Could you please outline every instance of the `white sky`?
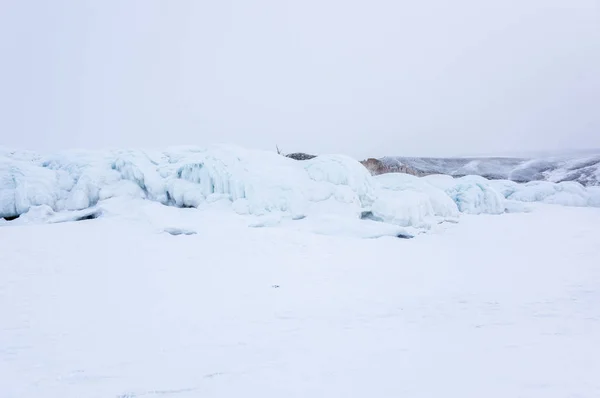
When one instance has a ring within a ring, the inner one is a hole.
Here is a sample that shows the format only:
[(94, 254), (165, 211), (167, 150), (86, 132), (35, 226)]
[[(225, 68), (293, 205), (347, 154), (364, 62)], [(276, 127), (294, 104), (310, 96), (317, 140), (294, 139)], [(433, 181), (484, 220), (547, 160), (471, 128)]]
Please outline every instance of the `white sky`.
[(0, 0), (0, 145), (44, 151), (68, 148), (145, 147), (226, 142), (254, 148), (274, 149), (277, 143), (285, 152), (344, 153), (357, 157), (392, 155), (434, 156), (600, 147), (600, 0), (453, 0), (400, 1), (396, 0), (211, 0)]

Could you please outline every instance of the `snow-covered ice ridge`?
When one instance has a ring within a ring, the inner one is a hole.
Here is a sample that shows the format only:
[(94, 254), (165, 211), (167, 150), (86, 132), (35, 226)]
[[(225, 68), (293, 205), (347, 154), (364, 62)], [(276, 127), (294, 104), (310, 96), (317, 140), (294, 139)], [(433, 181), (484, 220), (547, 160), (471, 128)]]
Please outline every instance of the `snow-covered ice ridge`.
[(304, 224), (319, 220), (318, 232), (337, 234), (349, 229), (378, 230), (366, 236), (409, 234), (430, 230), (446, 222), (457, 222), (461, 213), (480, 214), (499, 214), (509, 211), (527, 211), (526, 206), (518, 202), (540, 202), (572, 206), (600, 206), (600, 187), (585, 187), (576, 182), (533, 182), (521, 184), (505, 180), (490, 180), (477, 176), (455, 178), (445, 175), (431, 175), (420, 178), (403, 174), (387, 174), (373, 177), (358, 161), (343, 155), (322, 155), (310, 160), (298, 161), (270, 152), (227, 146), (213, 146), (208, 148), (188, 147), (171, 148), (163, 151), (121, 150), (99, 152), (85, 151), (72, 151), (47, 155), (21, 151), (0, 150), (0, 217), (8, 219), (20, 216), (16, 223), (67, 221), (70, 214), (80, 218), (95, 218), (103, 206), (110, 208), (112, 203), (129, 199), (131, 204), (143, 199), (169, 206), (199, 208), (224, 207), (235, 213), (252, 218), (254, 226), (280, 225), (289, 222)]
[(489, 179), (504, 179), (518, 182), (543, 181), (557, 182), (572, 181), (578, 182), (585, 186), (600, 186), (600, 150), (595, 153), (573, 154), (526, 158), (502, 157), (443, 158), (388, 157), (380, 159), (386, 164), (391, 167), (403, 165), (411, 168), (420, 173), (427, 174), (446, 174), (458, 177), (468, 175), (479, 175)]

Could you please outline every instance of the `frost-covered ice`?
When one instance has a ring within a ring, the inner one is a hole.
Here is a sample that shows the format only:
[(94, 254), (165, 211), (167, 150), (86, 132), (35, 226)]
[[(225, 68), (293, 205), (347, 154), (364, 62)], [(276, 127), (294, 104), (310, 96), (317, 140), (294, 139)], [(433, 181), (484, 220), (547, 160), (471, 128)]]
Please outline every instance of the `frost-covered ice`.
[[(172, 148), (162, 151), (122, 150), (100, 152), (75, 151), (46, 155), (24, 152), (0, 151), (0, 217), (12, 218), (22, 216), (16, 224), (78, 220), (84, 217), (78, 212), (96, 209), (101, 215), (107, 201), (113, 199), (146, 200), (169, 206), (188, 208), (228, 208), (230, 212), (245, 218), (250, 226), (259, 227), (279, 226), (312, 230), (319, 233), (370, 237), (407, 234), (412, 235), (438, 228), (440, 224), (459, 221), (460, 214), (498, 214), (528, 210), (517, 202), (539, 202), (572, 206), (600, 206), (600, 195), (596, 186), (587, 188), (576, 182), (534, 182), (519, 184), (505, 180), (490, 180), (477, 176), (455, 178), (445, 175), (431, 175), (421, 178), (400, 174), (389, 174), (373, 177), (358, 161), (342, 155), (325, 155), (303, 161), (297, 161), (274, 153), (227, 146), (214, 146), (207, 148), (188, 147)], [(296, 226), (285, 225), (291, 221), (298, 221)]]
[(505, 204), (504, 197), (492, 187), (487, 179), (477, 176), (467, 176), (459, 178), (455, 178), (444, 175), (431, 175), (422, 178), (427, 182), (444, 190), (457, 205), (460, 211), (464, 213), (475, 214), (502, 214), (505, 210)]
[(103, 200), (115, 197), (143, 198), (178, 207), (197, 207), (201, 204), (226, 199), (233, 203), (233, 210), (241, 214), (263, 215), (267, 213), (282, 212), (293, 216), (302, 215), (317, 203), (333, 201), (359, 215), (363, 206), (368, 206), (374, 199), (374, 190), (369, 173), (354, 160), (343, 156), (323, 156), (302, 163), (268, 152), (220, 146), (208, 148), (178, 148), (159, 153), (139, 151), (118, 151), (103, 153), (68, 153), (43, 157), (26, 158), (10, 153), (0, 160), (0, 183), (2, 187), (0, 201), (0, 217), (15, 216), (26, 212), (30, 207), (46, 205), (57, 211), (79, 210), (94, 206)]
[[(65, 398), (376, 397), (440, 397), (491, 398), (524, 397), (552, 398), (600, 396), (600, 274), (597, 262), (600, 255), (600, 210), (531, 203), (532, 212), (499, 216), (462, 214), (460, 223), (413, 239), (356, 239), (351, 228), (336, 229), (351, 219), (338, 212), (321, 224), (313, 216), (282, 224), (281, 228), (247, 228), (247, 219), (232, 212), (228, 200), (199, 205), (202, 210), (166, 206), (154, 201), (116, 197), (102, 202), (103, 216), (93, 220), (45, 225), (22, 223), (0, 231), (0, 398)], [(29, 216), (57, 217), (48, 207), (36, 207)], [(384, 185), (397, 188), (395, 180)]]
[(442, 190), (416, 177), (405, 174), (391, 173), (375, 177), (380, 189), (378, 197), (371, 209), (372, 214), (374, 218), (389, 223), (407, 227), (412, 226), (418, 228), (429, 229), (439, 223), (448, 221), (457, 222), (459, 215), (459, 210), (456, 203)]
[(455, 219), (459, 216), (459, 210), (455, 202), (441, 189), (421, 178), (418, 178), (407, 174), (392, 173), (376, 176), (375, 178), (381, 188), (390, 191), (404, 191), (422, 193), (430, 203), (433, 211), (436, 216), (444, 218)]
[(554, 183), (543, 181), (535, 181), (523, 184), (518, 184), (511, 181), (489, 181), (489, 184), (499, 192), (507, 199), (524, 202), (538, 202), (568, 206), (583, 207), (600, 207), (600, 187), (584, 187), (578, 183), (569, 181), (558, 183)]

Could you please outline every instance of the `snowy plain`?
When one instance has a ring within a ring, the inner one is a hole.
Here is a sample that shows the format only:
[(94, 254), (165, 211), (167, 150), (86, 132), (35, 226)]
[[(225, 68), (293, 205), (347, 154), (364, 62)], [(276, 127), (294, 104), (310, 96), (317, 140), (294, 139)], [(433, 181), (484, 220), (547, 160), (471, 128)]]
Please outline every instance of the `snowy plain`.
[[(52, 155), (6, 152), (0, 160), (0, 207), (9, 220), (0, 220), (0, 398), (143, 397), (450, 397), (596, 397), (600, 395), (600, 205), (598, 190), (572, 183), (489, 181), (477, 176), (430, 176), (422, 178), (397, 174), (372, 177), (356, 162), (339, 155), (301, 162), (254, 151), (215, 148), (207, 150), (190, 149), (152, 154), (137, 152)], [(416, 238), (397, 239), (406, 232)]]
[[(79, 222), (0, 228), (0, 307), (0, 396), (4, 398), (147, 397), (399, 397), (595, 397), (600, 395), (600, 209), (536, 204), (530, 213), (495, 215), (467, 215), (447, 229), (408, 240), (385, 237), (377, 239), (319, 235), (312, 232), (282, 228), (247, 228), (240, 218), (227, 211), (201, 211), (163, 206), (145, 201), (128, 217), (107, 217)], [(163, 231), (177, 229), (196, 234), (175, 236)]]

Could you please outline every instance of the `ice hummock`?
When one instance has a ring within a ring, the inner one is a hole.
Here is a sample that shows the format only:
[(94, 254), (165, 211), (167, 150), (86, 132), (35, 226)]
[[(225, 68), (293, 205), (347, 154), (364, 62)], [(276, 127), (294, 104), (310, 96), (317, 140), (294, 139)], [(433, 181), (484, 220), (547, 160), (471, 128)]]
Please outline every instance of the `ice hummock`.
[(372, 204), (376, 196), (375, 183), (366, 169), (353, 159), (342, 155), (323, 156), (301, 162), (266, 151), (256, 151), (227, 146), (214, 146), (209, 148), (172, 148), (160, 153), (150, 153), (142, 151), (84, 152), (68, 152), (49, 156), (25, 157), (5, 152), (0, 159), (0, 217), (11, 217), (26, 213), (32, 207), (46, 205), (54, 211), (73, 211), (89, 208), (104, 200), (117, 197), (141, 198), (177, 207), (197, 207), (202, 204), (222, 200), (230, 201), (234, 211), (240, 214), (261, 215), (280, 212), (296, 219), (314, 211), (341, 212), (359, 217), (363, 208)]
[(431, 230), (434, 226), (447, 222), (457, 222), (461, 213), (476, 214), (494, 214), (527, 210), (520, 203), (538, 202), (571, 206), (600, 206), (600, 187), (587, 188), (576, 182), (551, 183), (538, 181), (522, 184), (505, 180), (490, 180), (477, 176), (453, 177), (446, 175), (431, 175), (420, 178), (405, 174), (393, 173), (373, 177), (358, 161), (343, 155), (323, 155), (300, 162), (271, 152), (219, 145), (206, 148), (194, 147), (177, 147), (159, 151), (136, 150), (94, 151), (73, 151), (44, 155), (31, 152), (0, 150), (0, 217), (9, 219), (24, 215), (23, 221), (38, 222), (79, 219), (81, 210), (100, 209), (107, 200), (115, 198), (134, 201), (140, 199), (179, 208), (204, 208), (224, 205), (233, 214), (250, 217), (252, 226), (279, 225), (287, 221), (309, 220), (296, 224), (309, 226), (311, 230), (334, 234), (342, 230), (370, 229), (369, 236), (401, 234), (407, 228), (414, 232)]
[(579, 207), (600, 207), (600, 187), (586, 187), (574, 181), (568, 181), (557, 183), (553, 183), (545, 181), (536, 181), (520, 184), (510, 181), (500, 180), (498, 181), (489, 181), (490, 185), (503, 195), (506, 199), (528, 203), (537, 202)]
[(456, 204), (461, 213), (476, 214), (500, 214), (504, 213), (506, 207), (505, 202), (505, 198), (496, 190), (492, 187), (487, 179), (479, 176), (468, 176), (457, 178), (444, 175), (431, 175), (422, 178), (427, 182), (443, 190)]

